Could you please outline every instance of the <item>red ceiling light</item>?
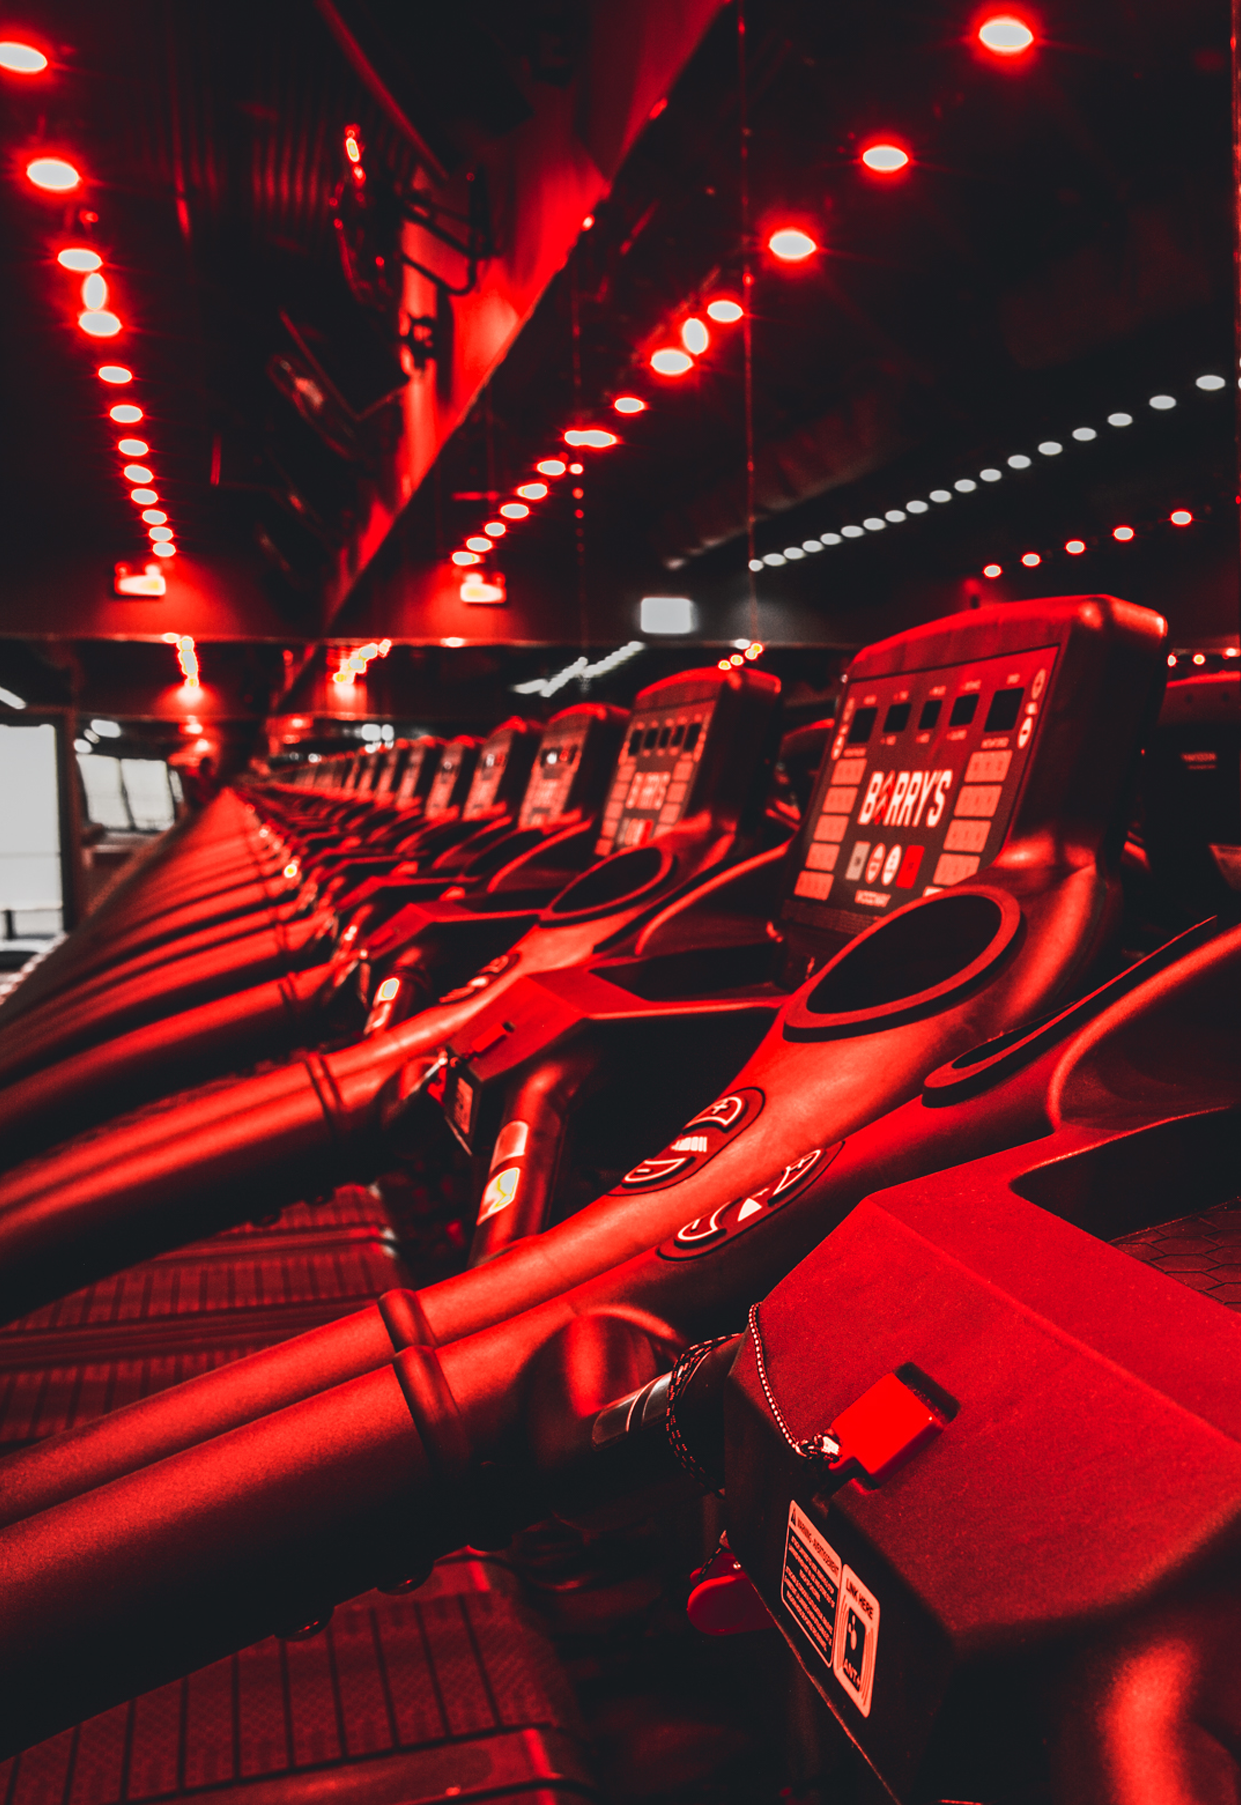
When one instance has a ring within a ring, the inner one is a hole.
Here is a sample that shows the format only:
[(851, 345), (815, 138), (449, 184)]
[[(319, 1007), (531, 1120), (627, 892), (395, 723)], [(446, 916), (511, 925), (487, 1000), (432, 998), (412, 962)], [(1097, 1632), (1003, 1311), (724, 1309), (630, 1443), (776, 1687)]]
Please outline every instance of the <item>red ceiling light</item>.
[(1028, 552), (1022, 555), (1021, 561), (1023, 565), (1029, 568), (1035, 568), (1041, 564), (1041, 555), (1035, 552)]
[(1113, 529), (1112, 536), (1115, 540), (1123, 543), (1132, 541), (1136, 534), (1132, 527), (1125, 525), (1119, 525)]
[(1067, 541), (1064, 548), (1067, 554), (1075, 556), (1083, 554), (1086, 550), (1086, 545), (1084, 541), (1076, 538)]
[(146, 466), (136, 463), (131, 463), (124, 466), (122, 473), (125, 478), (132, 483), (139, 484), (149, 484), (153, 479), (153, 472)]
[[(109, 364), (98, 368), (97, 374), (100, 380), (108, 384), (118, 386), (127, 384), (133, 380), (133, 371), (124, 366)], [(124, 418), (125, 423), (142, 418), (141, 409), (133, 412), (126, 411)], [(114, 408), (111, 416), (119, 421), (122, 415)]]
[(492, 541), (478, 534), (467, 539), (465, 543), (467, 549), (472, 553), (483, 554), (490, 552)]
[(63, 158), (46, 156), (32, 159), (26, 166), (26, 176), (33, 186), (45, 192), (57, 194), (70, 192), (81, 184), (81, 176), (76, 167)]
[(174, 536), (172, 529), (166, 526), (156, 526), (148, 528), (148, 535), (154, 544), (172, 540)]
[(681, 339), (685, 349), (695, 356), (699, 356), (705, 353), (709, 346), (710, 340), (709, 334), (703, 322), (695, 317), (691, 317), (684, 322), (681, 329)]
[(475, 565), (481, 561), (480, 555), (476, 552), (465, 550), (459, 550), (452, 553), (452, 561), (456, 566), (465, 567)]
[(109, 338), (118, 335), (122, 328), (122, 323), (115, 313), (105, 310), (85, 310), (78, 315), (78, 326), (88, 335), (97, 338)]
[(507, 528), (503, 522), (499, 521), (486, 522), (482, 531), (492, 539), (496, 539), (505, 535)]
[(42, 73), (48, 66), (48, 57), (35, 46), (16, 41), (0, 41), (0, 68), (12, 74), (30, 75)]
[(1012, 14), (997, 14), (986, 17), (977, 28), (977, 38), (982, 47), (994, 55), (1005, 58), (1012, 58), (1023, 55), (1031, 49), (1035, 40), (1034, 32), (1024, 19)]
[(60, 266), (70, 271), (83, 274), (99, 270), (102, 264), (102, 257), (90, 247), (73, 246), (64, 248), (58, 253), (57, 261)]
[(1187, 526), (1193, 522), (1193, 513), (1186, 509), (1176, 509), (1169, 516), (1171, 523), (1179, 527)]
[[(109, 416), (115, 423), (123, 425), (130, 425), (139, 423), (144, 417), (143, 410), (135, 404), (115, 404), (109, 411)], [(99, 371), (101, 378), (105, 380), (113, 380), (103, 377), (103, 372)], [(124, 380), (128, 380), (131, 374), (127, 372)]]
[(721, 297), (708, 303), (706, 311), (710, 318), (720, 324), (730, 324), (735, 323), (743, 318), (744, 311), (740, 304), (733, 299)]
[(529, 501), (535, 501), (543, 499), (549, 492), (547, 483), (536, 482), (520, 485), (516, 491), (517, 495)]
[(659, 374), (672, 377), (678, 377), (688, 372), (693, 366), (693, 359), (686, 351), (672, 347), (663, 347), (656, 350), (650, 357), (650, 367)]
[(615, 398), (613, 402), (614, 410), (623, 415), (636, 415), (646, 410), (647, 405), (641, 398), (631, 395), (623, 395)]
[(898, 144), (890, 141), (877, 141), (865, 147), (861, 152), (860, 161), (871, 172), (883, 175), (896, 174), (910, 167), (911, 159), (908, 151)]
[(136, 505), (143, 507), (157, 503), (159, 499), (157, 492), (146, 486), (134, 488), (130, 494), (130, 498)]
[(171, 557), (176, 555), (176, 549), (175, 545), (169, 542), (162, 542), (152, 547), (154, 554), (161, 557)]
[(117, 448), (121, 454), (130, 457), (145, 457), (149, 452), (150, 448), (145, 440), (127, 437), (118, 441)]
[(1002, 575), (1002, 566), (994, 562), (986, 564), (983, 568), (983, 575), (990, 579), (995, 579)]
[(165, 525), (168, 519), (166, 512), (157, 508), (150, 508), (143, 510), (141, 518), (147, 525), (160, 526)]
[(815, 239), (806, 232), (797, 227), (783, 227), (772, 232), (767, 240), (768, 248), (779, 261), (794, 263), (806, 261), (820, 249)]
[(564, 461), (556, 458), (548, 458), (537, 463), (536, 468), (543, 475), (554, 477), (562, 476), (566, 471), (567, 467)]
[(565, 444), (575, 448), (582, 447), (597, 449), (604, 449), (619, 443), (617, 435), (604, 429), (596, 428), (566, 429), (563, 436)]
[(529, 516), (531, 509), (523, 502), (508, 502), (500, 506), (499, 513), (505, 518), (511, 520), (523, 519)]

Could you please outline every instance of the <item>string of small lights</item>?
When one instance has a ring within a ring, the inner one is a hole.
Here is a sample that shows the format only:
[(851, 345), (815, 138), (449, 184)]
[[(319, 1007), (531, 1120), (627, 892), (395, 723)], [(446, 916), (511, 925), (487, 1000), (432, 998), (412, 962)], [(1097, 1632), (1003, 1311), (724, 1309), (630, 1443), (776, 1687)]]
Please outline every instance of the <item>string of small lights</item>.
[[(862, 520), (861, 524), (852, 523), (753, 559), (751, 569), (778, 568), (850, 541), (861, 540), (929, 514), (958, 498), (982, 492), (979, 485), (993, 485), (1005, 479), (1005, 470), (993, 464), (979, 470), (978, 477), (960, 477), (950, 487), (931, 488), (927, 498), (915, 498)], [(1147, 405), (1158, 417), (1167, 415), (1178, 406), (1177, 396), (1161, 391), (1151, 396)], [(1096, 444), (1102, 436), (1096, 428), (1082, 423), (1066, 436), (1081, 447)], [(1218, 393), (1228, 388), (1225, 378), (1213, 372), (1197, 377), (1195, 387), (1205, 393)], [(1038, 457), (1051, 461), (1061, 456), (1067, 448), (1065, 441), (1048, 438), (1036, 445)], [(1038, 468), (1033, 457), (1017, 451), (1004, 460), (1009, 470), (1019, 473)], [(1105, 424), (1121, 432), (1135, 424), (1135, 416), (1123, 410), (1109, 413)], [(1179, 506), (1171, 510), (1166, 521), (1181, 529), (1192, 524), (1195, 517), (1191, 509)], [(1119, 544), (1134, 541), (1139, 529), (1123, 522), (1112, 529), (1111, 537)], [(1070, 556), (1080, 556), (1089, 549), (1090, 541), (1074, 537), (1065, 542), (1063, 550)], [(1049, 553), (1030, 550), (1020, 560), (1028, 568), (1037, 567)], [(983, 567), (983, 574), (991, 579), (1003, 575), (1002, 566), (993, 561)]]

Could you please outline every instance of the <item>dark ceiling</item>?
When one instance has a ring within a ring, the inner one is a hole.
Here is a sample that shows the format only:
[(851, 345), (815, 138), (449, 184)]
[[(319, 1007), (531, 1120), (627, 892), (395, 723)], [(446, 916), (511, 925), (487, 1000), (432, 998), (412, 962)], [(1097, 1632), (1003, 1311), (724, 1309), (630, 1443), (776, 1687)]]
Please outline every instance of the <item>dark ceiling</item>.
[[(993, 559), (1005, 568), (998, 594), (1101, 587), (1180, 612), (1184, 632), (1231, 631), (1236, 608), (1232, 390), (1201, 392), (1197, 375), (1232, 372), (1228, 16), (1222, 0), (1050, 0), (1033, 11), (1038, 47), (1012, 67), (978, 54), (969, 6), (747, 0), (757, 552), (775, 554), (997, 466), (1003, 480), (755, 577), (768, 636), (840, 646), (927, 610)], [(34, 568), (68, 544), (107, 563), (142, 550), (98, 405), (92, 350), (74, 340), (72, 286), (47, 255), (56, 233), (93, 229), (108, 252), (119, 306), (142, 332), (151, 430), (163, 449), (163, 483), (186, 552), (250, 559), (296, 646), (322, 634), (317, 597), (330, 558), (355, 527), (359, 483), (383, 476), (382, 428), (343, 455), (294, 408), (276, 362), (297, 355), (293, 327), (326, 336), (342, 378), (377, 393), (394, 356), (392, 315), (359, 307), (343, 283), (331, 215), (346, 119), (361, 124), (378, 187), (409, 180), (416, 153), (356, 74), (312, 0), (97, 4), (30, 0), (19, 21), (53, 48), (54, 83), (2, 82), (0, 132), (11, 165), (0, 198), (8, 277), (0, 294), (6, 566)], [(580, 536), (567, 493), (505, 542), (508, 571), (565, 597), (563, 639), (623, 640), (616, 602), (660, 587), (698, 599), (708, 637), (728, 637), (748, 623), (742, 330), (722, 327), (699, 369), (678, 384), (653, 378), (644, 357), (687, 310), (716, 291), (741, 292), (737, 11), (727, 6), (624, 164), (594, 221), (346, 607), (373, 619), (402, 573), (439, 562), (579, 416), (616, 426), (609, 399), (624, 388), (649, 400), (648, 412), (619, 426), (625, 444), (589, 459)], [(502, 139), (522, 113), (513, 70), (537, 65), (549, 83), (573, 67), (581, 13), (566, 1), (373, 4), (346, 11), (433, 159), (460, 166), (482, 135)], [(63, 143), (87, 161), (99, 225), (85, 229), (72, 206), (33, 197), (19, 173), (29, 149)], [(806, 267), (779, 269), (761, 248), (771, 224), (802, 221), (824, 248)], [(873, 133), (898, 134), (914, 155), (910, 171), (885, 183), (859, 168), (857, 150)], [(246, 698), (283, 681), (280, 647), (247, 666)], [(1168, 526), (1174, 506), (1194, 512), (1191, 533)], [(1123, 519), (1138, 535), (1126, 548), (1109, 537)], [(1118, 408), (1135, 416), (1131, 429), (1105, 426)], [(1167, 392), (1178, 407), (1152, 412), (1148, 397)], [(1062, 552), (1071, 535), (1088, 543), (1079, 561)], [(496, 611), (497, 637), (524, 637)]]

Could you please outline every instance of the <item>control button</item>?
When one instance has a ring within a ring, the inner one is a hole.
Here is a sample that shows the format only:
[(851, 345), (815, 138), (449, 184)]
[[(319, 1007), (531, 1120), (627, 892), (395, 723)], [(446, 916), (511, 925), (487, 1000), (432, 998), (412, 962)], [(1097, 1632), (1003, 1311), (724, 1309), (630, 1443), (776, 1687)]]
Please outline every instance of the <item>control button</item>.
[(711, 1214), (686, 1223), (671, 1240), (657, 1249), (661, 1257), (674, 1260), (698, 1257), (724, 1244), (750, 1228), (757, 1221), (779, 1211), (831, 1163), (844, 1145), (842, 1141), (827, 1149), (811, 1149), (786, 1165), (774, 1181), (740, 1200), (731, 1200), (719, 1206)]
[(654, 1158), (642, 1161), (627, 1173), (620, 1183), (625, 1186), (637, 1186), (666, 1180), (692, 1163), (692, 1155), (685, 1155), (678, 1157)]
[(722, 1097), (695, 1116), (675, 1139), (656, 1156), (641, 1162), (625, 1175), (612, 1194), (626, 1196), (639, 1187), (652, 1187), (682, 1180), (705, 1165), (759, 1115), (765, 1099), (758, 1088), (747, 1087)]

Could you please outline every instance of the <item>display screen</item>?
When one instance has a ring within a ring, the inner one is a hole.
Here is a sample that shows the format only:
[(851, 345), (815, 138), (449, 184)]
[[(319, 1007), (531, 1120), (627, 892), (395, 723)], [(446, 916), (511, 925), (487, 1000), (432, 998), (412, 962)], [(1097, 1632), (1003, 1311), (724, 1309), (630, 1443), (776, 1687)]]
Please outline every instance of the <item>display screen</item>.
[(859, 681), (846, 701), (813, 800), (814, 828), (792, 894), (782, 906), (785, 919), (811, 925), (840, 926), (829, 917), (839, 910), (870, 916), (974, 877), (1000, 850), (1048, 695), (1056, 648), (1040, 648), (962, 665)]
[(595, 849), (599, 857), (621, 849), (635, 847), (680, 821), (688, 805), (697, 768), (701, 761), (715, 705), (713, 698), (678, 706), (655, 707), (633, 715), (606, 804), (601, 833)]
[(581, 716), (549, 727), (543, 735), (538, 755), (526, 789), (519, 816), (519, 825), (524, 828), (541, 825), (566, 813), (573, 785), (590, 724), (590, 716)]
[(510, 729), (492, 735), (485, 743), (480, 752), (462, 814), (464, 820), (474, 819), (486, 813), (495, 806), (496, 797), (512, 746), (514, 732)]

